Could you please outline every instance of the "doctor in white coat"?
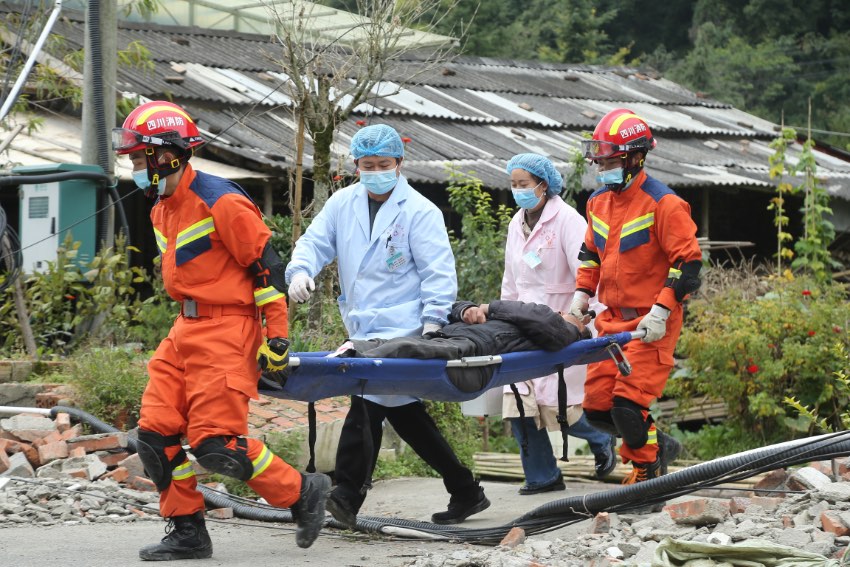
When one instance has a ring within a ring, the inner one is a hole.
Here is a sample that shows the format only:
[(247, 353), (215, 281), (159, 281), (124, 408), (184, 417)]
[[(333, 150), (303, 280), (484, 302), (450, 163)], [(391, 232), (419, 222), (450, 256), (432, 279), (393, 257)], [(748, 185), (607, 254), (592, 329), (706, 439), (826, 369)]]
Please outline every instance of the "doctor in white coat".
[[(360, 129), (351, 140), (351, 150), (361, 181), (334, 193), (296, 244), (286, 271), (290, 297), (299, 303), (307, 300), (314, 289), (313, 279), (322, 268), (337, 258), (341, 294), (337, 301), (348, 334), (352, 339), (390, 338), (435, 333), (445, 324), (457, 291), (455, 264), (441, 211), (436, 206), (410, 186), (401, 171), (405, 147), (397, 131), (386, 125), (372, 125)], [(419, 399), (409, 396), (366, 396), (352, 396), (350, 409), (343, 427), (336, 459), (335, 478), (337, 484), (328, 500), (327, 509), (342, 523), (352, 527), (368, 490), (380, 447), (383, 419), (387, 419), (403, 440), (443, 478), (444, 484), (451, 496), (447, 511), (433, 514), (432, 522), (446, 524), (458, 523), (491, 505), (469, 470), (461, 464)]]

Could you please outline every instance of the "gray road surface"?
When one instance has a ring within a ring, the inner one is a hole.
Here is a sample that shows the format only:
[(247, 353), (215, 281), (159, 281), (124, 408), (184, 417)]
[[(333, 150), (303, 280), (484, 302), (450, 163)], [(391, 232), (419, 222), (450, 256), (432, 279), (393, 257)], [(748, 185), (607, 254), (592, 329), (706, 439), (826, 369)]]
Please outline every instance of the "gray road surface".
[[(382, 538), (325, 529), (312, 547), (304, 551), (295, 545), (293, 524), (273, 524), (234, 519), (207, 522), (215, 550), (211, 559), (168, 562), (168, 565), (189, 566), (263, 567), (267, 565), (349, 567), (396, 567), (408, 564), (416, 557), (429, 552), (444, 552), (463, 548), (465, 544)], [(138, 548), (157, 541), (164, 535), (165, 522), (138, 522), (131, 524), (97, 524), (58, 526), (13, 526), (0, 523), (0, 565), (14, 567), (108, 567), (152, 564), (138, 559)], [(361, 511), (368, 515), (429, 521), (431, 513), (445, 509), (448, 499), (440, 479), (409, 478), (377, 482)], [(470, 519), (461, 526), (472, 528), (492, 527), (506, 524), (522, 514), (552, 500), (613, 488), (609, 485), (590, 483), (569, 483), (566, 491), (529, 496), (518, 496), (519, 483), (485, 482), (483, 486), (493, 506)], [(587, 530), (588, 520), (535, 537), (549, 539), (566, 539)]]

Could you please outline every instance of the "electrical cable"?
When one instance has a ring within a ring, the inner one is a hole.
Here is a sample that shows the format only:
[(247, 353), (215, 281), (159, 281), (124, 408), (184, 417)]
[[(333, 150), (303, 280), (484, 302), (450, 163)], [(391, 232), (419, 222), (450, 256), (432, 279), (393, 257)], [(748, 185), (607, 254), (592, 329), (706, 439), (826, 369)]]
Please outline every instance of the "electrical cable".
[[(696, 465), (650, 480), (605, 491), (567, 498), (547, 503), (502, 526), (472, 529), (397, 518), (382, 518), (358, 515), (356, 529), (369, 533), (446, 540), (488, 545), (497, 545), (513, 527), (522, 527), (528, 535), (546, 532), (587, 519), (602, 511), (627, 513), (632, 509), (664, 503), (669, 499), (723, 483), (753, 476), (762, 472), (811, 461), (850, 455), (850, 430), (778, 444), (733, 455)], [(231, 507), (237, 516), (255, 520), (291, 522), (292, 516), (289, 510), (246, 503), (229, 495), (198, 485), (207, 503), (215, 507)], [(50, 410), (51, 418), (62, 412), (87, 423), (99, 432), (117, 432), (117, 429), (76, 408), (57, 406)], [(332, 519), (327, 525), (345, 529), (344, 525)], [(135, 451), (135, 439), (128, 439), (128, 450)]]

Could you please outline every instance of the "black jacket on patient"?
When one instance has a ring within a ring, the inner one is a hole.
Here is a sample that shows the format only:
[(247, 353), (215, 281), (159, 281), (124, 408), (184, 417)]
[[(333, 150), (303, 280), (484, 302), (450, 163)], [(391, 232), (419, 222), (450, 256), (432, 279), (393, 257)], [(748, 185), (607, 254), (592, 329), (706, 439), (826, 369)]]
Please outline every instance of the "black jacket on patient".
[[(472, 356), (492, 355), (540, 349), (551, 351), (559, 350), (582, 338), (586, 338), (591, 335), (581, 336), (578, 328), (564, 319), (546, 305), (513, 301), (494, 301), (490, 303), (487, 321), (479, 324), (467, 324), (462, 321), (463, 310), (478, 304), (466, 301), (459, 301), (454, 304), (449, 319), (450, 323), (442, 328), (433, 338), (415, 337), (403, 337), (387, 339), (353, 340), (355, 356), (373, 358), (457, 359)], [(493, 367), (447, 368), (449, 377), (457, 388), (464, 392), (473, 392), (484, 388), (489, 381), (493, 371)]]

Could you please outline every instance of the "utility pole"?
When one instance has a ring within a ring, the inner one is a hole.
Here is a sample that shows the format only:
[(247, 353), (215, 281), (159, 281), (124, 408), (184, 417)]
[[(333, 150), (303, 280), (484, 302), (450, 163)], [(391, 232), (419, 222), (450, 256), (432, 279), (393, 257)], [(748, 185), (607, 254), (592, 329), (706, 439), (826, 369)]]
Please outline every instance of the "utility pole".
[[(111, 130), (115, 125), (117, 62), (117, 0), (88, 0), (86, 12), (86, 29), (84, 47), (84, 77), (83, 94), (81, 163), (100, 165), (106, 174), (111, 175), (114, 171), (114, 158), (111, 146)], [(107, 247), (114, 244), (115, 207), (108, 207), (106, 220), (99, 236), (104, 239)], [(104, 192), (104, 204), (112, 204), (112, 200), (108, 193)]]

